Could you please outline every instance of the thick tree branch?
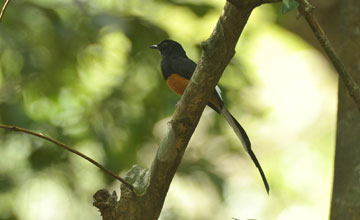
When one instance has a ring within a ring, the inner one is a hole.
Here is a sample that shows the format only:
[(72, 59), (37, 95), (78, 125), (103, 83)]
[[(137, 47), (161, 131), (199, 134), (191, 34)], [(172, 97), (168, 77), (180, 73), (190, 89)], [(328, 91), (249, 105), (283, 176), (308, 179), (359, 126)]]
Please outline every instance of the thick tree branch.
[(96, 166), (109, 175), (113, 177), (121, 182), (126, 186), (133, 190), (134, 186), (129, 183), (125, 180), (120, 177), (119, 177), (110, 170), (109, 170), (91, 158), (72, 148), (50, 137), (44, 135), (40, 133), (35, 132), (25, 129), (19, 127), (6, 125), (0, 124), (0, 128), (8, 129), (14, 131), (25, 133), (35, 136), (36, 136), (51, 142), (71, 152), (83, 158)]
[[(217, 23), (209, 39), (201, 44), (203, 51), (194, 74), (189, 83), (175, 111), (171, 121), (168, 124), (168, 128), (167, 133), (162, 142), (153, 161), (150, 171), (135, 167), (130, 172), (136, 175), (128, 175), (127, 180), (132, 183), (139, 182), (142, 188), (141, 194), (133, 193), (128, 189), (122, 186), (120, 201), (116, 203), (116, 208), (112, 209), (107, 207), (113, 207), (114, 203), (108, 204), (110, 193), (101, 192), (101, 195), (108, 195), (106, 196), (97, 196), (96, 200), (98, 204), (103, 204), (101, 198), (108, 198), (103, 201), (107, 208), (102, 210), (103, 219), (158, 219), (167, 193), (171, 182), (180, 163), (189, 141), (197, 125), (209, 98), (213, 91), (225, 68), (228, 64), (235, 53), (235, 46), (246, 23), (253, 9), (258, 5), (258, 1), (244, 0), (231, 0), (231, 2), (226, 2), (225, 6)], [(136, 173), (141, 174), (141, 178), (137, 176)]]
[(300, 3), (299, 9), (300, 13), (305, 17), (308, 23), (312, 29), (315, 35), (331, 61), (338, 73), (340, 77), (343, 81), (350, 95), (353, 99), (360, 112), (360, 88), (349, 72), (345, 68), (345, 66), (335, 51), (329, 40), (320, 25), (317, 19), (314, 15), (314, 7), (306, 0), (296, 0)]

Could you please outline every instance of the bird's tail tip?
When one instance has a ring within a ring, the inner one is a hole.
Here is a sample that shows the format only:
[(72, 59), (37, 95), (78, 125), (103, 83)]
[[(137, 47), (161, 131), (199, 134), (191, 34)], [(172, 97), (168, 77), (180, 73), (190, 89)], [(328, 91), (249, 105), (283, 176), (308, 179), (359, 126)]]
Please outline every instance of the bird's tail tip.
[(248, 153), (255, 164), (259, 171), (264, 184), (268, 195), (269, 195), (270, 188), (264, 173), (254, 153), (251, 148), (251, 143), (245, 131), (238, 121), (233, 117), (231, 113), (227, 110), (225, 106), (221, 109), (222, 116), (223, 115), (238, 137), (242, 143), (245, 149)]

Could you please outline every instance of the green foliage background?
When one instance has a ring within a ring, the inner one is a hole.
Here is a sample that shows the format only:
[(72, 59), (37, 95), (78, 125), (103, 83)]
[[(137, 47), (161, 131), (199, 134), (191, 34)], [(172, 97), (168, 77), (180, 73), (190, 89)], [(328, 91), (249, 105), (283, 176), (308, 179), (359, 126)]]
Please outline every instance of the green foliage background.
[[(11, 2), (0, 26), (0, 123), (19, 126), (51, 136), (92, 157), (112, 170), (122, 175), (135, 163), (148, 168), (166, 129), (166, 124), (174, 110), (178, 97), (170, 92), (166, 87), (160, 72), (160, 55), (147, 47), (169, 37), (181, 42), (192, 59), (196, 61), (201, 53), (199, 44), (209, 36), (217, 20), (224, 2), (220, 1), (142, 1), (138, 0), (126, 1), (108, 0), (104, 1), (66, 0), (45, 1), (17, 0)], [(326, 216), (331, 180), (331, 159), (334, 134), (335, 98), (335, 80), (331, 74), (325, 76), (325, 85), (320, 85), (321, 90), (330, 99), (317, 108), (329, 110), (310, 118), (309, 123), (299, 128), (293, 128), (273, 117), (273, 102), (267, 103), (260, 94), (264, 88), (257, 64), (264, 62), (272, 55), (254, 61), (258, 43), (272, 34), (295, 51), (311, 50), (320, 57), (311, 47), (276, 24), (281, 15), (281, 5), (262, 7), (256, 10), (238, 46), (236, 56), (228, 67), (220, 83), (228, 107), (244, 125), (254, 143), (254, 149), (268, 176), (271, 187), (270, 196), (266, 195), (256, 169), (251, 163), (232, 131), (221, 117), (207, 110), (193, 138), (166, 200), (162, 219), (223, 219), (238, 218), (281, 219), (285, 216), (292, 216), (309, 211), (316, 217)], [(92, 195), (100, 188), (119, 190), (119, 183), (101, 172), (97, 168), (48, 142), (22, 134), (0, 130), (0, 219), (101, 219), (92, 203)], [(302, 168), (310, 159), (316, 167)], [(296, 120), (296, 115), (284, 117), (284, 121)], [(321, 195), (313, 195), (318, 188), (325, 188)], [(298, 163), (292, 159), (304, 156), (303, 160)], [(300, 178), (304, 185), (291, 182)], [(331, 71), (323, 60), (324, 71)], [(283, 67), (287, 65), (284, 57), (275, 57), (284, 60)], [(295, 132), (291, 136), (283, 130)], [(272, 82), (279, 82), (275, 75)], [(313, 168), (315, 173), (307, 175)], [(320, 182), (327, 182), (311, 188)], [(319, 175), (318, 179), (311, 178)]]

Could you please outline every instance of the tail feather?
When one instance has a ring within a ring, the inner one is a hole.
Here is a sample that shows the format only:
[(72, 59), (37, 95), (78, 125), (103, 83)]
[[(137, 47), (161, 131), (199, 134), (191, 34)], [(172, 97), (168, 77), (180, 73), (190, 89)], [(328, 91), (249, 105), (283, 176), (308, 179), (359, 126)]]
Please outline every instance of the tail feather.
[(236, 134), (240, 140), (242, 142), (243, 146), (250, 156), (259, 171), (263, 181), (268, 194), (269, 194), (269, 186), (267, 180), (263, 171), (254, 153), (251, 148), (251, 144), (249, 139), (245, 131), (241, 125), (238, 122), (231, 114), (226, 108), (224, 105), (221, 110), (222, 115), (223, 115)]

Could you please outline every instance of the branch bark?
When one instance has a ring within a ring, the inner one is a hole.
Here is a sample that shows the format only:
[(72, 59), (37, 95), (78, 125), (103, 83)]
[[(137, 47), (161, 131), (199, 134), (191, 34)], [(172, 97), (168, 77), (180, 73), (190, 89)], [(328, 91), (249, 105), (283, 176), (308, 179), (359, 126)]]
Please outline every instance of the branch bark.
[[(158, 219), (167, 193), (171, 182), (180, 163), (189, 141), (197, 125), (208, 100), (226, 67), (235, 53), (235, 46), (246, 23), (253, 9), (263, 2), (260, 0), (231, 0), (226, 3), (221, 15), (209, 39), (201, 44), (203, 51), (194, 74), (189, 83), (173, 115), (172, 119), (168, 124), (168, 130), (166, 135), (163, 139), (151, 166), (150, 170), (146, 169), (142, 169), (136, 166), (131, 169), (126, 180), (133, 184), (135, 188), (134, 193), (122, 185), (120, 201), (111, 203), (110, 193), (106, 193), (102, 190), (95, 194), (96, 198), (94, 203), (100, 210), (104, 219)], [(105, 204), (103, 209), (95, 204)], [(101, 200), (104, 197), (107, 199)]]

